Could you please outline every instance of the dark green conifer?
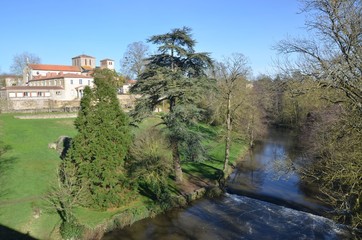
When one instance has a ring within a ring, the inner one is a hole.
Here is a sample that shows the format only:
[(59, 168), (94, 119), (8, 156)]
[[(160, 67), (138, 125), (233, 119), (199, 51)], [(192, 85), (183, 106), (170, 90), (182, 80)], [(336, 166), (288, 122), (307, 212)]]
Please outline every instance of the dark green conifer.
[[(199, 138), (195, 133), (190, 130), (201, 111), (194, 105), (201, 92), (206, 86), (208, 82), (204, 70), (211, 65), (211, 60), (208, 53), (196, 53), (194, 47), (196, 42), (192, 37), (190, 28), (185, 27), (180, 29), (174, 29), (170, 32), (165, 34), (152, 36), (148, 41), (158, 45), (158, 53), (147, 59), (148, 63), (144, 72), (138, 77), (138, 81), (131, 89), (132, 92), (142, 94), (142, 98), (138, 99), (136, 108), (132, 115), (136, 121), (143, 118), (153, 111), (156, 106), (162, 102), (166, 102), (168, 109), (163, 118), (163, 122), (168, 130), (170, 142), (173, 154), (173, 161), (176, 181), (182, 181), (182, 172), (180, 162), (180, 147), (189, 145), (181, 144), (186, 141), (193, 142), (193, 150), (201, 149)], [(187, 153), (190, 151), (183, 151)]]
[(109, 70), (97, 70), (95, 73), (94, 85), (95, 84), (94, 90), (86, 87), (84, 91), (84, 95), (81, 101), (81, 108), (75, 123), (78, 133), (74, 138), (70, 149), (63, 163), (64, 169), (75, 169), (76, 174), (74, 183), (78, 185), (78, 188), (84, 188), (88, 199), (84, 199), (83, 204), (94, 207), (106, 208), (119, 205), (126, 200), (129, 192), (128, 187), (128, 183), (124, 166), (124, 161), (131, 139), (128, 126), (129, 126), (128, 118), (125, 113), (121, 110), (116, 94), (116, 88), (113, 80), (117, 78), (117, 73), (110, 74)]

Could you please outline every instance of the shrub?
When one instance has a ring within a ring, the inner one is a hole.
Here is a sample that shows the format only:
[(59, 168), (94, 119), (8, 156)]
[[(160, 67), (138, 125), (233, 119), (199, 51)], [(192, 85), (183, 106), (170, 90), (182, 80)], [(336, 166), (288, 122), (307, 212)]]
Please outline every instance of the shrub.
[(81, 239), (84, 229), (84, 227), (79, 224), (75, 221), (69, 221), (71, 222), (63, 221), (60, 227), (60, 231), (62, 238), (67, 240), (70, 239)]

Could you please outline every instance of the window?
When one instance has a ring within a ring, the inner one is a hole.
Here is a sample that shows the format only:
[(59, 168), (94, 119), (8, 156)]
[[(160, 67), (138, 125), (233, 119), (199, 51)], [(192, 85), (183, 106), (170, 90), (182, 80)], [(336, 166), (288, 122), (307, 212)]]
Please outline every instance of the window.
[(70, 83), (71, 84), (73, 84), (73, 80), (71, 78)]
[(42, 92), (37, 92), (37, 96), (40, 97), (44, 96)]
[(92, 81), (88, 80), (88, 85), (90, 85), (90, 82)]
[(85, 65), (87, 65), (87, 59), (85, 59)]
[(89, 65), (91, 65), (91, 59), (89, 59)]
[(23, 95), (24, 97), (28, 97), (29, 95), (29, 93), (28, 92), (24, 92)]
[(56, 95), (61, 95), (61, 92), (60, 91), (56, 91)]
[(79, 84), (82, 84), (82, 79), (79, 79)]

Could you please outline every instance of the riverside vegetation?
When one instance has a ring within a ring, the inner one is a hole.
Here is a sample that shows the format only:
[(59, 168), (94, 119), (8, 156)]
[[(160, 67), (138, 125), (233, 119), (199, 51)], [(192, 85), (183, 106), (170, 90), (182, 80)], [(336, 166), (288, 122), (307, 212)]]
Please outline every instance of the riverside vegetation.
[[(281, 42), (274, 47), (282, 54), (302, 54), (295, 66), (285, 65), (284, 72), (274, 77), (260, 76), (253, 82), (249, 81), (247, 62), (242, 54), (235, 54), (219, 63), (212, 62), (208, 53), (197, 53), (194, 49), (196, 41), (192, 38), (191, 29), (186, 27), (172, 30), (165, 34), (152, 36), (148, 41), (158, 46), (158, 51), (147, 59), (137, 82), (130, 91), (143, 94), (130, 114), (126, 114), (119, 108), (115, 88), (120, 84), (118, 75), (114, 71), (100, 70), (95, 72), (95, 89), (85, 89), (81, 104), (81, 109), (73, 125), (73, 120), (55, 119), (20, 120), (9, 114), (1, 114), (1, 134), (3, 143), (0, 149), (2, 181), (1, 201), (0, 224), (38, 238), (99, 238), (104, 231), (129, 224), (144, 217), (154, 215), (171, 207), (186, 204), (186, 199), (178, 197), (203, 183), (210, 184), (222, 181), (230, 166), (245, 149), (262, 137), (267, 125), (276, 125), (293, 128), (301, 140), (300, 145), (310, 160), (299, 166), (304, 183), (318, 182), (320, 199), (335, 208), (331, 215), (339, 222), (360, 229), (362, 225), (362, 207), (361, 203), (362, 183), (361, 115), (362, 49), (361, 38), (362, 6), (361, 1), (345, 0), (304, 0), (306, 13), (311, 13), (306, 24), (319, 40), (289, 39)], [(68, 135), (74, 138), (67, 154), (62, 161), (54, 150), (46, 149), (48, 143), (54, 141), (61, 135)], [(163, 108), (164, 112), (157, 114), (153, 113), (154, 108)]]

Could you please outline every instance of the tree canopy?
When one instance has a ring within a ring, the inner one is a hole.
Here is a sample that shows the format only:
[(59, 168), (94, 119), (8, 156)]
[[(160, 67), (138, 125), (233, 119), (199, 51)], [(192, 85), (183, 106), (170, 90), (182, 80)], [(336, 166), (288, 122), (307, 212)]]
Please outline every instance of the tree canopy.
[(11, 72), (14, 74), (18, 75), (22, 75), (23, 73), (23, 71), (27, 64), (38, 64), (42, 61), (41, 60), (37, 55), (27, 52), (24, 52), (20, 54), (16, 54), (13, 58), (13, 62), (11, 66), (10, 67)]
[(128, 45), (126, 51), (123, 56), (123, 57), (120, 61), (122, 74), (132, 79), (137, 79), (139, 75), (143, 72), (146, 64), (146, 59), (149, 55), (149, 46), (140, 41), (138, 42), (134, 42)]
[(212, 61), (208, 53), (197, 53), (194, 49), (196, 42), (192, 37), (190, 28), (185, 27), (173, 29), (167, 33), (150, 37), (148, 41), (159, 46), (158, 53), (147, 59), (148, 63), (144, 72), (140, 75), (137, 83), (131, 88), (131, 92), (136, 93), (141, 93), (142, 97), (138, 100), (135, 110), (132, 115), (136, 122), (145, 117), (153, 111), (155, 107), (163, 102), (167, 103), (168, 109), (163, 117), (163, 123), (167, 128), (173, 154), (173, 159), (176, 181), (182, 181), (182, 172), (180, 164), (180, 148), (183, 142), (190, 141), (195, 142), (194, 146), (199, 145), (199, 141), (194, 140), (199, 137), (189, 129), (194, 123), (200, 110), (194, 104), (197, 99), (208, 82), (205, 72), (205, 69), (211, 65)]
[(360, 0), (303, 0), (304, 6), (303, 11), (308, 14), (308, 18), (306, 26), (315, 38), (302, 39), (300, 38), (293, 38), (280, 41), (274, 48), (282, 54), (298, 54), (301, 60), (291, 67), (293, 70), (298, 69), (303, 73), (312, 76), (321, 83), (321, 86), (333, 88), (343, 92), (348, 98), (350, 103), (357, 107), (362, 111), (362, 50), (362, 4)]

